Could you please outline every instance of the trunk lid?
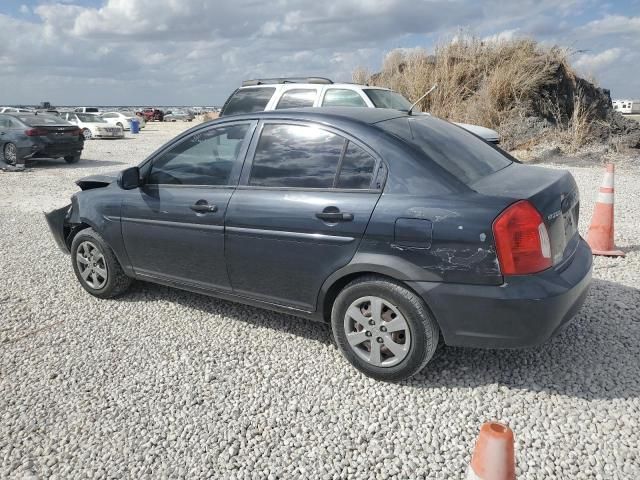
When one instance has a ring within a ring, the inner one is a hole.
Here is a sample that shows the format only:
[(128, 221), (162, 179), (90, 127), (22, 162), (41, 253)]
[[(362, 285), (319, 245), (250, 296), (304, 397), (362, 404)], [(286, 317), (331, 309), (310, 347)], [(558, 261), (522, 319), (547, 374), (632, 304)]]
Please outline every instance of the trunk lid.
[(484, 195), (509, 199), (511, 203), (520, 200), (529, 200), (540, 213), (547, 228), (550, 242), (553, 265), (557, 267), (565, 261), (571, 258), (578, 244), (579, 192), (573, 176), (566, 170), (544, 168), (513, 163), (509, 166), (479, 180), (469, 187)]
[(78, 141), (80, 136), (78, 127), (74, 125), (62, 124), (34, 124), (31, 128), (42, 131), (42, 135), (48, 138), (52, 143), (66, 143)]

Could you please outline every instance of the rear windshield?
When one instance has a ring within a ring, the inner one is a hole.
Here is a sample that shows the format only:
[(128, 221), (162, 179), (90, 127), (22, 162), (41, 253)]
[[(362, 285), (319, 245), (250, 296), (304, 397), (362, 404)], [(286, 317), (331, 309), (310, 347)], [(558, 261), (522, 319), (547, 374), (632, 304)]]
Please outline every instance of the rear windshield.
[(231, 97), (223, 108), (220, 116), (223, 116), (263, 111), (271, 98), (275, 92), (275, 88), (266, 87), (260, 88), (248, 88), (238, 89)]
[(78, 113), (77, 116), (80, 120), (80, 121), (90, 123), (106, 123), (106, 120), (99, 116), (98, 115)]
[[(400, 94), (394, 91), (378, 89), (362, 89), (372, 102), (376, 108), (386, 108), (407, 111), (410, 109), (412, 103)], [(419, 111), (416, 106), (412, 111)]]
[(98, 108), (94, 107), (86, 107), (84, 110), (85, 113), (97, 113), (99, 112)]
[(38, 125), (53, 124), (66, 124), (67, 122), (56, 116), (39, 114), (40, 115), (14, 115), (24, 123), (30, 126)]
[(459, 127), (433, 117), (420, 115), (416, 117), (401, 117), (382, 122), (377, 125), (407, 142), (420, 151), (429, 159), (466, 184), (471, 184), (484, 177), (504, 168), (512, 163), (509, 159), (491, 146)]

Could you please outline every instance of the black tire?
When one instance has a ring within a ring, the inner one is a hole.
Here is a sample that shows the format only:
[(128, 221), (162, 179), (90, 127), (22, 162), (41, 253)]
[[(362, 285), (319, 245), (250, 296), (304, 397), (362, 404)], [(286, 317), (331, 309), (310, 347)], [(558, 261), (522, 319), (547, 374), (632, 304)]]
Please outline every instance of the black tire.
[(80, 162), (81, 154), (77, 154), (75, 155), (65, 156), (64, 159), (67, 163), (72, 164)]
[[(19, 163), (19, 157), (17, 148), (15, 144), (9, 142), (4, 145), (2, 152), (4, 161), (10, 165), (15, 165)], [(15, 152), (11, 154), (9, 152)], [(15, 153), (15, 158), (14, 156)]]
[(116, 126), (117, 126), (123, 129), (124, 132), (124, 127), (122, 123), (118, 122), (117, 124), (116, 122)]
[[(338, 347), (347, 360), (356, 368), (366, 375), (379, 380), (394, 382), (406, 379), (420, 372), (426, 365), (435, 353), (440, 338), (439, 329), (428, 308), (422, 299), (399, 282), (372, 275), (358, 278), (347, 285), (338, 295), (333, 305), (331, 319), (333, 333)], [(376, 366), (361, 358), (347, 340), (347, 333), (345, 329), (345, 314), (352, 303), (363, 297), (369, 296), (378, 297), (394, 306), (402, 315), (408, 326), (411, 340), (406, 355), (402, 361), (396, 365), (390, 366)]]
[[(100, 235), (91, 228), (87, 228), (79, 232), (74, 238), (71, 247), (71, 258), (75, 274), (83, 288), (92, 295), (103, 299), (116, 297), (126, 291), (132, 283), (132, 279), (126, 276), (112, 250)], [(82, 276), (77, 258), (79, 248), (86, 242), (95, 246), (104, 259), (102, 266), (106, 267), (106, 281), (96, 289), (91, 285)]]

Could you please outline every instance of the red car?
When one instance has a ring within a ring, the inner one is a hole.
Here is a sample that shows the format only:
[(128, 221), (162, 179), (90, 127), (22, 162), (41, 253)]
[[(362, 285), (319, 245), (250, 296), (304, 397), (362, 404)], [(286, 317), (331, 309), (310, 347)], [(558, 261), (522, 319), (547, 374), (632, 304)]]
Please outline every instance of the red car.
[(161, 110), (153, 108), (146, 108), (139, 112), (135, 113), (144, 117), (146, 122), (155, 121), (163, 121), (164, 117), (164, 112)]

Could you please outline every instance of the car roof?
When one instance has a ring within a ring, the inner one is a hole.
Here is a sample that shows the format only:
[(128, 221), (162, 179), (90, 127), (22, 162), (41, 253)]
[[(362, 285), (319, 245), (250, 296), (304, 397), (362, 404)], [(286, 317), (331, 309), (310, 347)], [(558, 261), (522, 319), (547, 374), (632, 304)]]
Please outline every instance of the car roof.
[(323, 122), (334, 120), (349, 120), (367, 124), (373, 124), (395, 118), (410, 116), (407, 113), (399, 110), (391, 109), (360, 107), (325, 107), (321, 108), (309, 107), (304, 108), (298, 108), (264, 111), (235, 115), (221, 117), (221, 119), (228, 120), (254, 118), (268, 119), (271, 118), (278, 119), (305, 120)]
[(333, 83), (329, 84), (311, 83), (303, 83), (291, 82), (289, 83), (268, 83), (253, 85), (245, 85), (238, 88), (241, 89), (268, 88), (282, 87), (281, 86), (289, 88), (311, 88), (316, 89), (321, 87), (332, 88), (347, 88), (351, 89), (355, 88), (364, 89), (391, 90), (389, 88), (351, 83)]

